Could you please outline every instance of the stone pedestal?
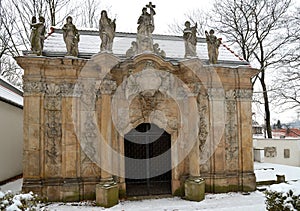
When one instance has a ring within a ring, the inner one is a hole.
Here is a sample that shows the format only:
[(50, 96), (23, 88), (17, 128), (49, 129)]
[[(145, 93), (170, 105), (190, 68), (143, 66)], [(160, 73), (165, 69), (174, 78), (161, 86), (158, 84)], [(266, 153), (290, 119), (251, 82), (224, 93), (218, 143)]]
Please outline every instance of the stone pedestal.
[(119, 196), (119, 192), (118, 185), (115, 183), (110, 184), (106, 183), (102, 184), (100, 184), (96, 185), (96, 204), (99, 206), (107, 208), (111, 207), (117, 204), (118, 204)]
[(197, 177), (199, 178), (195, 177), (197, 178), (190, 178), (185, 181), (185, 186), (184, 184), (185, 192), (185, 199), (193, 201), (199, 201), (197, 202), (204, 200), (205, 196), (205, 180), (201, 178)]

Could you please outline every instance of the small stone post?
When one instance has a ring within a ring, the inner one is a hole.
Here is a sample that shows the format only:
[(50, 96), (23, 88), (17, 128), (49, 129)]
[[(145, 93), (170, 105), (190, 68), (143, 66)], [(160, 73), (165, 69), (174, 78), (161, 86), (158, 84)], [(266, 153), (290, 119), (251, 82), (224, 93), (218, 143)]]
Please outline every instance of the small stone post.
[(101, 183), (97, 185), (96, 186), (96, 203), (99, 207), (100, 206), (107, 208), (111, 207), (117, 204), (118, 204), (119, 196), (119, 189), (117, 183), (113, 182), (115, 183)]
[(201, 178), (190, 178), (185, 181), (185, 198), (188, 200), (195, 201), (199, 201), (197, 202), (204, 200), (205, 196), (205, 180)]

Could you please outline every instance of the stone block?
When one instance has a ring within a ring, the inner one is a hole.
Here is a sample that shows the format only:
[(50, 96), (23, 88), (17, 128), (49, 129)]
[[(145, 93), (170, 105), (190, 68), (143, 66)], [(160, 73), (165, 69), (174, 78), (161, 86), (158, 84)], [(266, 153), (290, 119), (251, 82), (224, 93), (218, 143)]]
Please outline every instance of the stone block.
[(100, 184), (96, 185), (96, 203), (99, 207), (100, 206), (107, 208), (111, 207), (117, 204), (118, 204), (119, 196), (119, 191), (117, 183), (109, 184), (103, 183), (105, 184)]
[(201, 178), (190, 178), (185, 181), (185, 199), (193, 201), (199, 201), (197, 202), (204, 200), (205, 196), (205, 180)]

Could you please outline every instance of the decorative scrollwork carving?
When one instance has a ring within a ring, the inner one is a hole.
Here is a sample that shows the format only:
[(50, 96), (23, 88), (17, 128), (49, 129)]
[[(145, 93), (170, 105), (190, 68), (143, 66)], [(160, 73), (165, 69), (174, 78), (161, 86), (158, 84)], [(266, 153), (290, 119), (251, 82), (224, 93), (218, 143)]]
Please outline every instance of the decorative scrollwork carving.
[(45, 122), (45, 144), (46, 161), (47, 167), (50, 172), (47, 172), (53, 176), (60, 175), (59, 170), (61, 167), (60, 162), (61, 164), (61, 150), (62, 128), (62, 123), (61, 100), (61, 90), (59, 85), (54, 83), (44, 84), (44, 88), (45, 96), (44, 100)]

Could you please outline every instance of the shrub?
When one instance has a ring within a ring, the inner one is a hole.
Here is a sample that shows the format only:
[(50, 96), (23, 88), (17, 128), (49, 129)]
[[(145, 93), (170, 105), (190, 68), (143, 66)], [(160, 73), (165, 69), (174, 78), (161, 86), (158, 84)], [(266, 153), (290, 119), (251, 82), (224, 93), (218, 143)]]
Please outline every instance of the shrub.
[(291, 190), (285, 193), (283, 192), (271, 191), (269, 190), (265, 192), (266, 198), (266, 209), (269, 211), (295, 211), (300, 210), (300, 195), (297, 195)]
[(38, 197), (31, 192), (30, 193), (22, 194), (14, 194), (10, 191), (4, 193), (0, 191), (0, 210), (2, 211), (6, 210), (7, 211), (33, 211), (38, 210), (38, 206), (37, 205), (39, 201)]

